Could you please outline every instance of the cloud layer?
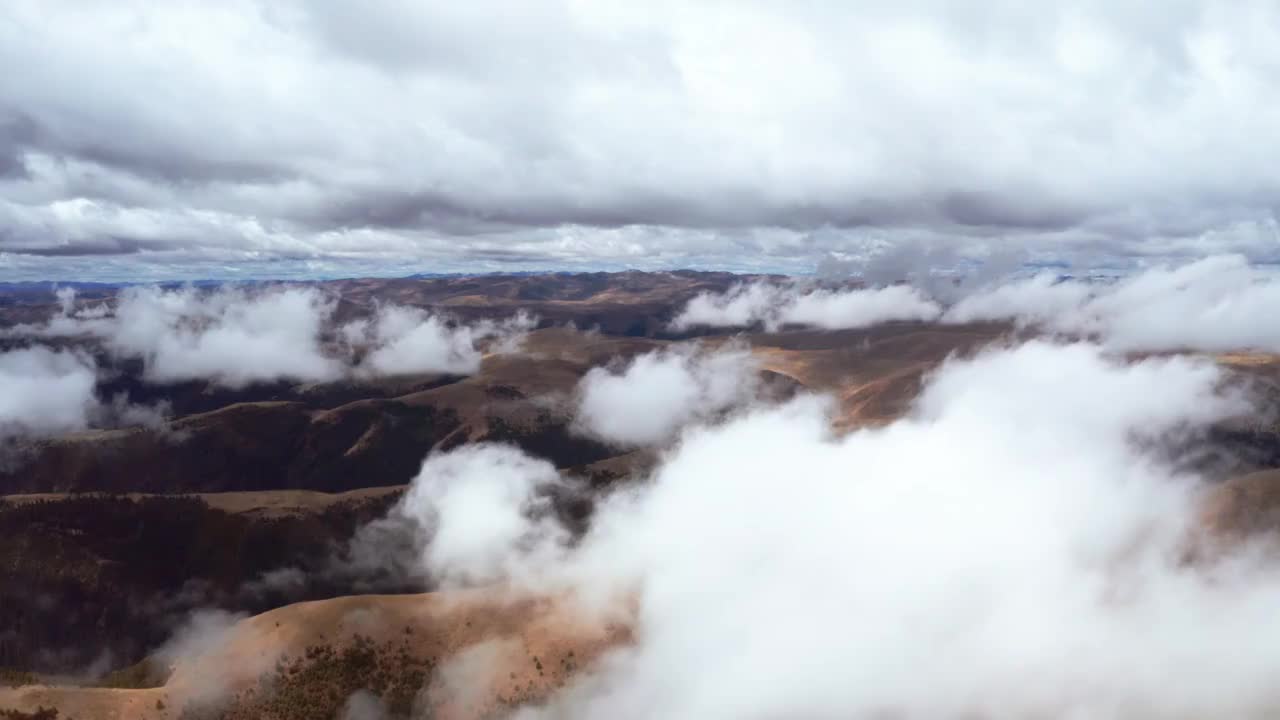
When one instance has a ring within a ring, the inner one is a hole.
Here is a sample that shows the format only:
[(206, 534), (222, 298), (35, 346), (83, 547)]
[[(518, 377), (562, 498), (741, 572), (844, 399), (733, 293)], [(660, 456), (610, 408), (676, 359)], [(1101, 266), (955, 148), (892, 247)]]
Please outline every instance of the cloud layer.
[(147, 380), (159, 383), (202, 379), (230, 387), (281, 380), (325, 382), (352, 376), (362, 378), (421, 373), (473, 373), (479, 366), (482, 345), (510, 352), (536, 321), (522, 313), (504, 321), (481, 320), (469, 325), (416, 308), (387, 304), (379, 307), (371, 318), (361, 318), (335, 328), (336, 299), (311, 286), (288, 286), (247, 289), (224, 286), (212, 291), (191, 288), (166, 289), (154, 286), (139, 286), (122, 289), (113, 308), (102, 305), (75, 310), (74, 292), (59, 291), (60, 311), (45, 324), (16, 326), (3, 332), (8, 336), (39, 338), (89, 336), (101, 339), (109, 352), (119, 357), (142, 359)]
[(593, 367), (581, 380), (577, 389), (576, 427), (584, 433), (621, 446), (650, 446), (669, 441), (688, 423), (710, 419), (734, 407), (753, 400), (758, 386), (758, 368), (747, 349), (737, 347), (721, 348), (711, 351), (695, 346), (679, 346), (638, 356), (619, 369)]
[(10, 435), (45, 434), (79, 430), (87, 427), (96, 401), (94, 394), (96, 379), (96, 368), (91, 358), (69, 351), (55, 351), (41, 346), (0, 353), (0, 438)]
[(679, 331), (705, 327), (742, 327), (761, 326), (770, 331), (794, 325), (830, 330), (862, 328), (893, 321), (930, 321), (942, 313), (942, 307), (912, 286), (894, 285), (878, 288), (840, 289), (836, 290), (754, 282), (739, 285), (723, 293), (703, 293), (693, 298), (671, 322), (672, 329)]
[[(1186, 560), (1188, 543), (1196, 535), (1197, 478), (1179, 473), (1151, 448), (1169, 434), (1246, 411), (1242, 397), (1223, 392), (1216, 367), (1182, 357), (1125, 364), (1092, 345), (1032, 343), (948, 364), (929, 382), (911, 415), (884, 428), (832, 438), (821, 401), (807, 397), (688, 433), (646, 484), (619, 494), (601, 506), (581, 543), (510, 543), (521, 532), (505, 526), (495, 543), (471, 536), (521, 572), (513, 580), (593, 598), (621, 597), (633, 612), (635, 645), (618, 650), (545, 706), (519, 709), (514, 718), (793, 717), (1266, 717), (1280, 700), (1272, 678), (1280, 662), (1271, 621), (1280, 575), (1274, 560), (1245, 550), (1194, 564)], [(493, 461), (518, 470), (509, 450), (482, 447), (462, 457), (482, 483)], [(424, 517), (444, 523), (444, 503), (427, 504)], [(525, 489), (546, 474), (526, 460)], [(505, 518), (519, 501), (502, 494)], [(490, 568), (492, 557), (468, 546)]]
[(92, 427), (123, 427), (140, 426), (160, 430), (165, 428), (169, 405), (164, 401), (151, 405), (131, 404), (123, 393), (107, 399), (97, 393), (98, 368), (96, 360), (79, 350), (55, 350), (41, 345), (0, 352), (0, 462), (8, 461), (6, 442), (15, 439), (50, 436), (83, 430)]
[(479, 346), (482, 341), (497, 339), (495, 348), (512, 350), (523, 332), (532, 329), (535, 323), (532, 317), (522, 312), (504, 322), (481, 320), (472, 325), (451, 325), (442, 317), (417, 308), (389, 305), (383, 305), (373, 319), (353, 321), (342, 328), (343, 337), (352, 345), (364, 345), (368, 352), (356, 369), (357, 374), (371, 376), (439, 372), (466, 374), (474, 373), (479, 367), (482, 355)]
[(253, 382), (280, 379), (327, 381), (341, 377), (345, 369), (341, 361), (328, 355), (321, 344), (321, 332), (332, 313), (334, 304), (315, 289), (294, 288), (250, 294), (236, 289), (224, 289), (211, 294), (189, 289), (128, 288), (122, 293), (107, 340), (109, 348), (120, 355), (142, 357), (149, 378), (158, 382), (205, 379), (236, 388)]
[(516, 577), (524, 573), (526, 565), (536, 569), (537, 563), (512, 563), (522, 553), (553, 550), (566, 538), (565, 532), (544, 514), (534, 517), (539, 506), (547, 502), (535, 499), (535, 491), (558, 480), (557, 472), (550, 463), (527, 456), (518, 449), (505, 445), (475, 444), (428, 458), (396, 512), (420, 525), (424, 532), (422, 562), (437, 582), (445, 586), (476, 585)]
[[(762, 328), (770, 330), (793, 326), (831, 330), (868, 327), (891, 321), (936, 321), (953, 324), (1002, 320), (1050, 334), (1093, 338), (1118, 351), (1206, 351), (1259, 350), (1280, 353), (1280, 322), (1272, 321), (1273, 309), (1280, 306), (1280, 275), (1271, 267), (1253, 265), (1242, 255), (1216, 255), (1181, 264), (1157, 263), (1121, 277), (1064, 277), (1053, 271), (1027, 275), (1019, 270), (986, 278), (981, 271), (966, 275), (941, 273), (927, 263), (937, 259), (926, 254), (895, 262), (890, 278), (909, 279), (912, 284), (893, 284), (883, 287), (826, 289), (798, 281), (784, 284), (761, 282), (743, 283), (723, 293), (704, 293), (691, 299), (672, 320), (671, 329), (681, 331), (699, 328)], [(873, 265), (832, 269), (845, 277), (853, 269), (865, 282), (882, 275)]]
[(1013, 2), (748, 2), (728, 7), (545, 0), (515, 11), (505, 3), (481, 2), (459, 7), (380, 0), (374, 3), (237, 0), (218, 4), (119, 2), (84, 7), (18, 0), (0, 9), (0, 65), (27, 69), (0, 78), (0, 264), (11, 277), (299, 274), (511, 267), (712, 265), (806, 270), (825, 251), (858, 253), (883, 240), (930, 238), (981, 246), (1015, 240), (1045, 253), (1087, 257), (1232, 251), (1274, 258), (1278, 182), (1270, 160), (1280, 149), (1280, 90), (1272, 80), (1280, 60), (1280, 8), (1265, 0), (1170, 0), (1155, 15), (1139, 3), (1080, 0), (1031, 11)]
[(1109, 346), (1121, 350), (1185, 350), (1222, 351), (1251, 349), (1280, 352), (1280, 323), (1273, 318), (1275, 308), (1280, 307), (1280, 277), (1272, 270), (1253, 267), (1242, 256), (1215, 256), (1176, 267), (1158, 266), (1111, 283), (1092, 283), (1075, 280), (1058, 281), (1053, 275), (1042, 274), (1032, 278), (999, 284), (966, 297), (948, 309), (943, 321), (1010, 320), (1055, 332), (1098, 337)]

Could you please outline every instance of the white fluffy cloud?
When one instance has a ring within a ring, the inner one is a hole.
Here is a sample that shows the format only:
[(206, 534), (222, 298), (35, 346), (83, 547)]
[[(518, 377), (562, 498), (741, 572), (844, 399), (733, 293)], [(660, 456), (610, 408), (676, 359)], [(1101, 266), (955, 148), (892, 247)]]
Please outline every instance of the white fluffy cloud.
[[(508, 527), (493, 547), (513, 566), (593, 597), (619, 592), (634, 605), (634, 644), (619, 650), (543, 706), (519, 709), (515, 718), (794, 717), (1267, 717), (1280, 700), (1274, 681), (1280, 645), (1273, 618), (1280, 573), (1274, 558), (1242, 550), (1191, 564), (1184, 553), (1196, 530), (1197, 478), (1177, 473), (1151, 446), (1167, 433), (1229, 417), (1247, 409), (1241, 397), (1222, 391), (1215, 366), (1181, 357), (1127, 364), (1092, 346), (1033, 343), (947, 364), (930, 380), (911, 415), (884, 428), (832, 438), (821, 401), (805, 398), (694, 432), (660, 465), (649, 483), (613, 497), (598, 509), (591, 529), (575, 550), (537, 555), (506, 540), (520, 533)], [(497, 507), (520, 505), (506, 495)]]
[(671, 348), (638, 356), (619, 369), (593, 368), (582, 378), (577, 389), (577, 425), (581, 431), (609, 442), (624, 446), (651, 445), (669, 440), (689, 423), (707, 419), (754, 398), (758, 383), (757, 368), (748, 350), (734, 347), (709, 351), (694, 346)]
[(480, 343), (491, 340), (500, 349), (511, 350), (518, 346), (518, 339), (534, 325), (532, 318), (522, 313), (504, 322), (481, 321), (474, 324), (451, 324), (443, 317), (417, 308), (389, 305), (381, 307), (372, 320), (359, 320), (344, 326), (342, 332), (348, 343), (368, 345), (369, 352), (357, 368), (358, 373), (370, 375), (390, 375), (435, 372), (470, 374), (478, 369), (482, 357)]
[(777, 321), (781, 325), (801, 325), (825, 329), (842, 329), (868, 327), (885, 322), (906, 320), (927, 321), (936, 318), (941, 312), (941, 307), (914, 288), (902, 284), (881, 288), (841, 291), (835, 290), (817, 290), (799, 296), (781, 308)]
[(785, 291), (782, 287), (764, 282), (738, 284), (724, 293), (701, 293), (690, 300), (671, 323), (674, 330), (683, 330), (698, 327), (745, 327), (761, 322), (777, 307)]
[[(90, 428), (142, 426), (158, 430), (165, 430), (169, 404), (164, 401), (151, 405), (130, 404), (126, 395), (118, 394), (106, 400), (97, 394), (98, 367), (93, 358), (81, 352), (72, 350), (55, 350), (39, 345), (0, 353), (0, 441), (56, 435)], [(4, 459), (4, 447), (0, 444), (0, 460)]]
[(1280, 352), (1280, 322), (1272, 321), (1273, 308), (1280, 307), (1280, 275), (1272, 267), (1252, 264), (1243, 255), (1214, 255), (1181, 264), (1154, 263), (1129, 274), (1063, 279), (1054, 271), (1019, 277), (1020, 262), (1003, 262), (997, 255), (988, 266), (966, 274), (947, 264), (956, 256), (931, 251), (929, 247), (898, 245), (864, 262), (832, 262), (823, 268), (828, 275), (846, 277), (853, 272), (869, 283), (908, 278), (913, 283), (854, 289), (816, 289), (803, 283), (743, 283), (721, 294), (705, 293), (691, 299), (671, 323), (675, 331), (703, 327), (748, 327), (758, 325), (771, 331), (790, 324), (823, 329), (859, 328), (900, 320), (958, 323), (1006, 320), (1052, 333), (1095, 338), (1113, 349), (1128, 351), (1194, 350), (1199, 351), (1259, 350)]
[(1280, 277), (1273, 270), (1251, 266), (1243, 256), (1214, 256), (1176, 267), (1157, 266), (1110, 283), (1091, 283), (1077, 280), (1057, 281), (1050, 274), (999, 285), (968, 296), (949, 309), (943, 319), (954, 322), (989, 319), (1010, 319), (1056, 332), (1096, 336), (1111, 347), (1122, 350), (1171, 350), (1186, 349), (1212, 351), (1255, 349), (1280, 352), (1280, 322), (1273, 317), (1280, 304)]
[(704, 293), (692, 298), (671, 323), (674, 330), (684, 330), (699, 327), (743, 327), (759, 324), (771, 330), (788, 325), (799, 325), (829, 330), (861, 328), (892, 321), (926, 321), (935, 319), (943, 312), (940, 306), (916, 288), (905, 285), (891, 285), (887, 287), (836, 290), (756, 282), (737, 285), (724, 293)]
[(1007, 280), (964, 297), (948, 309), (942, 319), (947, 322), (960, 323), (997, 320), (1017, 320), (1023, 324), (1034, 325), (1049, 323), (1079, 309), (1098, 288), (1086, 282), (1060, 281), (1055, 273), (1040, 273), (1032, 277)]
[(0, 9), (0, 66), (27, 70), (0, 77), (0, 249), (7, 267), (28, 278), (76, 269), (91, 273), (236, 273), (247, 264), (260, 273), (342, 272), (343, 262), (389, 268), (660, 264), (807, 268), (816, 253), (879, 237), (950, 236), (974, 241), (998, 237), (1119, 253), (1199, 253), (1223, 247), (1274, 257), (1274, 210), (1280, 186), (1271, 161), (1280, 146), (1280, 91), (1272, 81), (1280, 54), (1280, 8), (1268, 0), (1168, 0), (1154, 13), (1144, 3), (1076, 0), (1033, 9), (1010, 2), (753, 1), (724, 6), (662, 1), (640, 7), (626, 1), (467, 4), (237, 0), (212, 4), (127, 1), (83, 5), (15, 0)]
[[(482, 320), (466, 324), (416, 308), (384, 304), (373, 316), (333, 328), (335, 301), (314, 287), (300, 286), (242, 289), (226, 286), (208, 292), (193, 288), (165, 289), (149, 285), (122, 289), (113, 311), (104, 305), (75, 309), (73, 292), (59, 294), (60, 311), (44, 325), (20, 325), (5, 330), (4, 335), (40, 338), (86, 335), (101, 338), (109, 351), (118, 356), (142, 358), (147, 380), (162, 382), (202, 379), (231, 387), (278, 380), (329, 381), (349, 376), (366, 377), (432, 372), (473, 373), (479, 366), (482, 346), (496, 352), (515, 352), (524, 333), (533, 327), (536, 321), (524, 312), (502, 321)], [(326, 340), (331, 331), (337, 333), (334, 343)]]
[(143, 357), (149, 378), (161, 382), (206, 378), (232, 387), (268, 380), (285, 379), (321, 381), (338, 379), (344, 372), (343, 363), (327, 354), (321, 344), (320, 332), (333, 311), (333, 303), (314, 288), (288, 288), (254, 294), (228, 288), (208, 295), (193, 289), (167, 290), (147, 287), (126, 289), (121, 295), (108, 343), (119, 354)]
[(96, 369), (92, 359), (71, 351), (55, 351), (41, 346), (0, 353), (0, 436), (19, 434), (44, 434), (79, 430), (86, 428), (97, 402), (94, 393)]
[(551, 463), (529, 457), (515, 447), (480, 443), (428, 458), (396, 512), (421, 524), (429, 541), (424, 545), (423, 562), (437, 581), (447, 585), (484, 583), (523, 575), (525, 565), (535, 567), (534, 563), (513, 563), (520, 554), (553, 551), (564, 537), (562, 530), (544, 517), (534, 517), (538, 503), (532, 498), (539, 485), (553, 483), (559, 478)]

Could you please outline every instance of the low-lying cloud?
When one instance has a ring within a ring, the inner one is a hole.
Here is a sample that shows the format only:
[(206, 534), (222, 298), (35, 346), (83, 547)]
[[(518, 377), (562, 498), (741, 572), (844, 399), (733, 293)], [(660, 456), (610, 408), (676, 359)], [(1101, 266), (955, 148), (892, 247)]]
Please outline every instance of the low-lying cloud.
[(962, 299), (946, 312), (944, 321), (1009, 320), (1054, 332), (1095, 337), (1117, 350), (1189, 350), (1220, 351), (1253, 349), (1280, 352), (1280, 323), (1269, 320), (1280, 305), (1280, 278), (1274, 271), (1251, 266), (1243, 256), (1214, 256), (1179, 266), (1157, 266), (1107, 284), (1070, 279), (1060, 281), (1051, 273), (993, 286)]
[(92, 359), (78, 352), (33, 347), (0, 353), (0, 436), (34, 434), (38, 435), (86, 429), (97, 402), (95, 396), (96, 368)]
[(97, 389), (99, 370), (93, 357), (81, 351), (34, 346), (0, 353), (0, 465), (14, 461), (15, 443), (36, 438), (43, 438), (94, 428), (144, 427), (156, 431), (168, 431), (169, 402), (163, 400), (152, 404), (131, 403), (125, 393), (118, 393), (108, 398), (102, 396)]
[(554, 466), (507, 445), (475, 444), (428, 458), (396, 512), (418, 523), (427, 533), (421, 560), (438, 582), (445, 586), (488, 583), (522, 574), (522, 564), (512, 564), (513, 559), (531, 552), (553, 552), (565, 535), (540, 507), (534, 492), (542, 485), (553, 483), (559, 478)]
[(418, 308), (384, 305), (370, 318), (335, 327), (336, 300), (313, 287), (223, 288), (208, 292), (193, 288), (128, 287), (111, 304), (78, 305), (74, 288), (60, 288), (56, 293), (58, 309), (47, 322), (0, 328), (0, 338), (22, 346), (0, 353), (0, 449), (8, 457), (12, 440), (45, 437), (91, 428), (141, 427), (167, 431), (171, 404), (164, 400), (149, 404), (132, 403), (127, 392), (108, 393), (101, 385), (121, 372), (113, 361), (141, 360), (143, 380), (157, 385), (197, 380), (235, 389), (269, 381), (322, 382), (424, 373), (470, 374), (478, 370), (483, 352), (516, 352), (525, 333), (535, 325), (533, 318), (522, 313), (506, 320), (463, 323)]
[(882, 288), (855, 290), (817, 290), (800, 296), (780, 309), (777, 325), (801, 325), (831, 330), (861, 328), (891, 321), (930, 321), (941, 313), (940, 307), (917, 290), (906, 285), (894, 285)]
[(688, 423), (705, 420), (752, 399), (758, 387), (758, 367), (747, 348), (734, 347), (709, 350), (696, 346), (681, 346), (637, 356), (621, 368), (594, 367), (580, 381), (577, 390), (577, 428), (583, 433), (620, 446), (654, 445), (671, 439)]
[(869, 288), (821, 289), (756, 282), (739, 285), (723, 293), (703, 293), (691, 299), (672, 322), (672, 328), (679, 331), (700, 327), (739, 327), (762, 326), (770, 331), (789, 325), (799, 325), (830, 330), (863, 328), (890, 321), (926, 321), (935, 319), (943, 312), (940, 306), (914, 287), (903, 285)]
[(436, 372), (470, 374), (478, 370), (482, 356), (480, 342), (497, 338), (498, 349), (515, 350), (511, 342), (534, 325), (532, 318), (522, 313), (504, 322), (481, 321), (471, 325), (450, 325), (445, 318), (417, 308), (389, 305), (380, 308), (372, 320), (366, 319), (354, 321), (342, 327), (342, 335), (351, 345), (368, 347), (368, 353), (355, 369), (359, 375), (374, 376)]
[(234, 288), (203, 294), (192, 288), (170, 290), (148, 287), (125, 289), (117, 307), (107, 346), (118, 355), (142, 357), (148, 378), (158, 382), (205, 379), (231, 387), (240, 387), (256, 382), (282, 379), (310, 381), (331, 381), (343, 376), (343, 362), (327, 353), (321, 342), (321, 332), (333, 311), (334, 303), (313, 288), (289, 288), (252, 294)]
[(993, 268), (979, 268), (972, 273), (939, 275), (911, 262), (934, 256), (919, 250), (892, 264), (893, 275), (876, 268), (834, 263), (826, 268), (829, 277), (857, 272), (863, 282), (907, 280), (911, 283), (852, 289), (817, 288), (798, 282), (790, 284), (745, 283), (720, 294), (706, 292), (690, 300), (671, 323), (677, 332), (700, 327), (777, 329), (792, 326), (831, 330), (861, 328), (892, 321), (939, 321), (950, 324), (1003, 321), (1049, 333), (1096, 339), (1112, 349), (1126, 351), (1194, 350), (1199, 351), (1261, 350), (1280, 353), (1280, 324), (1267, 321), (1274, 307), (1280, 307), (1280, 276), (1273, 269), (1253, 265), (1242, 255), (1217, 255), (1179, 265), (1158, 264), (1121, 277), (1072, 278), (1055, 271), (1019, 276), (1020, 266), (994, 259)]
[(71, 289), (59, 290), (60, 311), (45, 324), (10, 327), (6, 335), (42, 338), (85, 336), (99, 338), (114, 357), (142, 359), (146, 379), (158, 384), (201, 379), (232, 388), (273, 381), (328, 382), (344, 378), (439, 372), (467, 374), (478, 369), (482, 345), (501, 351), (514, 351), (521, 336), (535, 324), (525, 313), (503, 321), (456, 322), (442, 315), (415, 308), (392, 305), (381, 305), (371, 318), (357, 319), (335, 329), (336, 300), (314, 287), (296, 286), (250, 289), (223, 287), (210, 292), (191, 287), (172, 289), (141, 285), (122, 290), (112, 310), (103, 305), (77, 309)]
[(774, 306), (783, 289), (779, 286), (761, 282), (740, 284), (723, 293), (702, 293), (692, 298), (672, 322), (673, 330), (684, 330), (696, 327), (745, 327), (763, 322)]
[[(1215, 365), (1183, 357), (1127, 363), (1094, 345), (1035, 342), (946, 363), (928, 382), (910, 415), (886, 426), (833, 437), (822, 399), (807, 397), (688, 430), (647, 483), (618, 492), (599, 505), (588, 533), (572, 548), (539, 529), (540, 520), (475, 535), (463, 546), (487, 568), (513, 566), (512, 582), (576, 593), (581, 598), (625, 597), (636, 641), (585, 672), (544, 706), (520, 708), (514, 718), (955, 717), (1266, 717), (1280, 702), (1274, 679), (1280, 645), (1271, 636), (1280, 565), (1243, 547), (1211, 560), (1188, 561), (1203, 484), (1156, 451), (1169, 436), (1249, 411), (1245, 397), (1226, 388)], [(530, 472), (524, 481), (507, 478), (504, 488), (529, 488), (547, 480), (546, 469), (490, 448), (468, 451), (470, 478), (450, 476), (450, 486), (485, 481), (489, 463), (474, 463), (475, 453), (494, 454), (510, 472)], [(450, 523), (447, 504), (430, 501), (418, 509), (426, 523)], [(521, 501), (505, 492), (493, 506), (509, 520)], [(456, 517), (460, 529), (481, 510), (470, 506)]]

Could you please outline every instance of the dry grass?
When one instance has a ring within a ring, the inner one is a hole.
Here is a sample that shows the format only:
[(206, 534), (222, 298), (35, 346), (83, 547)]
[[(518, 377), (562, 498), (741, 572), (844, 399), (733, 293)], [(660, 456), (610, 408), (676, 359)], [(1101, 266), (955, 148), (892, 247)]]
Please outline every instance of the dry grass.
[[(0, 690), (0, 707), (30, 714), (42, 707), (59, 709), (63, 717), (152, 719), (255, 718), (286, 720), (333, 717), (354, 691), (367, 690), (379, 696), (395, 716), (403, 717), (412, 709), (428, 711), (430, 717), (463, 720), (486, 717), (505, 707), (546, 697), (608, 648), (630, 639), (627, 627), (589, 621), (578, 609), (552, 599), (518, 597), (496, 590), (392, 596), (356, 596), (292, 605), (250, 618), (236, 625), (221, 645), (204, 655), (180, 660), (163, 688), (117, 689), (32, 686)], [(478, 647), (493, 648), (480, 674), (468, 673), (466, 693), (448, 685), (451, 662)]]

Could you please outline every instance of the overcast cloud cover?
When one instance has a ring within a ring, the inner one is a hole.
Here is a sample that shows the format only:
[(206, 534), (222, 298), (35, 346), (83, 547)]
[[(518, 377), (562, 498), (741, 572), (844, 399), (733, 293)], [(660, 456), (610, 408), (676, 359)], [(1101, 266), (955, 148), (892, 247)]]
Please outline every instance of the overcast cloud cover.
[(22, 70), (0, 74), (0, 270), (6, 278), (367, 275), (429, 270), (692, 266), (808, 271), (830, 251), (855, 260), (874, 246), (909, 240), (952, 246), (977, 259), (1013, 243), (1031, 248), (1032, 259), (1114, 264), (1144, 257), (1240, 252), (1254, 260), (1275, 260), (1280, 192), (1280, 6), (1266, 0), (1172, 0), (1158, 4), (1077, 0), (1053, 5), (929, 0), (839, 2), (649, 3), (612, 2), (442, 3), (257, 0), (92, 3), (15, 0), (0, 7), (0, 66)]

